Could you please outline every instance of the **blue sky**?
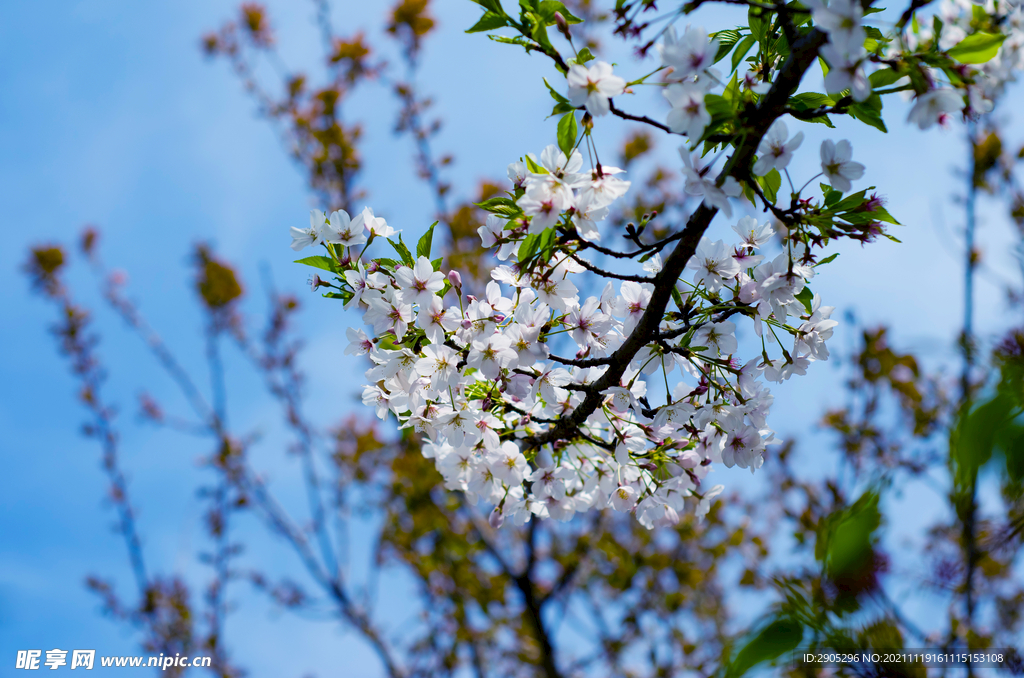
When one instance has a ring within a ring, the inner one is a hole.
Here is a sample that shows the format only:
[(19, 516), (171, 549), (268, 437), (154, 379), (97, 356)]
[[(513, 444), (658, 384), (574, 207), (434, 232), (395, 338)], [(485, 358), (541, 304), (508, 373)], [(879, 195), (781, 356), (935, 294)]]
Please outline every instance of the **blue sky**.
[[(104, 260), (128, 273), (131, 292), (158, 331), (198, 371), (199, 318), (193, 308), (185, 260), (191, 243), (207, 239), (240, 267), (251, 294), (246, 309), (259, 312), (258, 266), (268, 266), (278, 287), (301, 295), (311, 409), (319, 421), (334, 421), (356, 406), (348, 377), (360, 364), (341, 357), (345, 327), (357, 320), (305, 290), (306, 271), (293, 264), (286, 227), (304, 223), (311, 201), (301, 173), (288, 161), (272, 128), (261, 120), (224, 63), (209, 63), (200, 54), (198, 37), (234, 14), (234, 1), (136, 3), (95, 1), (0, 4), (0, 213), (9, 241), (0, 248), (0, 447), (5, 469), (0, 488), (0, 667), (20, 649), (93, 648), (101, 654), (135, 654), (137, 640), (125, 627), (100, 617), (98, 602), (82, 585), (86, 574), (110, 576), (126, 590), (131, 583), (122, 544), (114, 533), (95, 446), (77, 435), (83, 416), (47, 331), (53, 312), (30, 295), (19, 267), (30, 244), (72, 240), (87, 222), (102, 228)], [(823, 137), (852, 139), (856, 158), (869, 166), (860, 186), (878, 185), (902, 227), (895, 229), (903, 244), (847, 245), (813, 288), (842, 313), (851, 309), (864, 325), (890, 323), (899, 346), (920, 351), (933, 365), (949, 364), (961, 307), (958, 231), (962, 213), (949, 199), (965, 183), (953, 172), (964, 154), (961, 128), (920, 133), (905, 126), (906, 105), (895, 101), (885, 109), (889, 136), (844, 120), (835, 131), (807, 125), (806, 152), (794, 164), (794, 177), (813, 175), (817, 145)], [(541, 122), (551, 106), (539, 77), (553, 75), (540, 59), (462, 32), (480, 11), (466, 0), (441, 0), (435, 10), (440, 27), (426, 49), (421, 82), (446, 123), (436, 147), (457, 157), (450, 179), (464, 196), (481, 176), (502, 177), (507, 163), (554, 140), (554, 121)], [(203, 481), (196, 444), (142, 427), (126, 425), (123, 448), (151, 564), (165, 573), (203, 574), (195, 555), (203, 546), (197, 503), (188, 489)], [(332, 624), (300, 620), (239, 592), (241, 610), (229, 620), (228, 643), (255, 677), (327, 673), (342, 660), (358, 675), (378, 676), (376, 663), (353, 637)], [(431, 221), (432, 202), (413, 172), (409, 141), (393, 137), (394, 102), (383, 87), (374, 87), (357, 97), (349, 116), (366, 120), (363, 184), (370, 192), (369, 204), (412, 239)], [(102, 310), (103, 354), (116, 357), (108, 393), (126, 405), (120, 419), (132, 423), (134, 396), (144, 387), (171, 409), (182, 406), (166, 378), (150, 364), (138, 341)], [(983, 333), (1008, 325), (998, 278), (1015, 279), (1008, 226), (998, 215), (984, 211), (980, 237), (992, 270), (979, 277), (977, 319)], [(840, 367), (816, 364), (812, 375), (777, 388), (774, 422), (781, 433), (805, 431), (826, 404), (839, 402)], [(269, 3), (287, 65), (313, 65), (320, 51), (310, 3)], [(246, 395), (253, 384), (232, 370), (233, 416), (238, 425), (264, 427), (269, 442), (280, 438), (280, 426), (264, 400)], [(378, 44), (388, 3), (338, 2), (334, 19), (346, 34), (362, 28)], [(264, 460), (273, 479), (288, 488), (296, 469), (270, 447)], [(249, 555), (271, 569), (287, 570), (291, 561), (265, 543)], [(407, 584), (399, 580), (381, 600), (399, 625)], [(72, 278), (76, 295), (95, 303), (89, 275), (81, 267)], [(629, 128), (612, 120), (598, 139), (611, 149)], [(856, 336), (847, 324), (836, 331), (835, 354), (855, 345)], [(1015, 88), (1002, 110), (1020, 109), (1020, 90)], [(758, 482), (724, 470), (723, 482)], [(723, 13), (696, 19), (716, 28)], [(728, 237), (728, 222), (715, 223), (716, 237)], [(674, 149), (664, 148), (666, 162), (674, 162)]]

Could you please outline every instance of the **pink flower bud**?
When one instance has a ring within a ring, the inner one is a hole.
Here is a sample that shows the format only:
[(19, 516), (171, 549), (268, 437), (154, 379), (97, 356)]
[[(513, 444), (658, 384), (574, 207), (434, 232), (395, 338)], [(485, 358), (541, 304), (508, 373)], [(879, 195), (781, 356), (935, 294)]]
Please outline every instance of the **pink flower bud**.
[(472, 326), (472, 321), (468, 319), (463, 319), (461, 323), (462, 328), (467, 330), (471, 328)]
[(453, 287), (457, 289), (461, 289), (462, 285), (462, 280), (460, 275), (458, 271), (453, 270), (448, 273), (448, 279), (451, 283)]
[(561, 13), (556, 11), (554, 14), (554, 18), (558, 29), (567, 39), (570, 38), (569, 26), (567, 21)]

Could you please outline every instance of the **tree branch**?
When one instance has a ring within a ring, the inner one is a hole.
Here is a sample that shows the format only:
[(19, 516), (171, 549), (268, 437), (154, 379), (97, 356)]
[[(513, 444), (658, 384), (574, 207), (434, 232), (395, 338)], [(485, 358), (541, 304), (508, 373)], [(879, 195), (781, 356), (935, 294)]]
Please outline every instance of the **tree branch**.
[[(594, 384), (594, 389), (574, 411), (544, 433), (524, 439), (523, 444), (529, 448), (575, 437), (579, 428), (604, 400), (603, 391), (617, 385), (634, 357), (657, 333), (676, 282), (718, 210), (702, 203), (689, 219), (676, 246), (665, 261), (663, 269), (655, 278), (655, 288), (647, 308), (631, 334), (610, 357), (609, 368)], [(771, 124), (785, 112), (786, 104), (827, 39), (827, 34), (817, 29), (813, 29), (794, 44), (772, 87), (755, 110), (740, 119), (740, 142), (726, 164), (719, 178), (720, 183), (728, 176), (750, 182), (749, 170), (758, 146)]]

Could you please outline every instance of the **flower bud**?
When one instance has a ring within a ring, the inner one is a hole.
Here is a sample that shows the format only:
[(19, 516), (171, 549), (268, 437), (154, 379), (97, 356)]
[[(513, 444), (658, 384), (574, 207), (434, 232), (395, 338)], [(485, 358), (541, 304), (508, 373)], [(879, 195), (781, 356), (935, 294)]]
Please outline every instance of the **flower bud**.
[(472, 321), (468, 319), (463, 319), (461, 323), (462, 328), (467, 330), (471, 328), (472, 326)]
[(458, 271), (452, 269), (447, 276), (453, 287), (457, 289), (457, 290), (461, 290), (462, 286), (462, 281), (461, 276)]
[(556, 11), (554, 14), (554, 18), (558, 29), (567, 39), (571, 39), (569, 31), (569, 27), (568, 23), (565, 18), (560, 12)]
[(499, 529), (502, 525), (504, 521), (504, 517), (502, 513), (498, 507), (496, 507), (489, 516), (488, 522), (491, 527), (495, 529)]

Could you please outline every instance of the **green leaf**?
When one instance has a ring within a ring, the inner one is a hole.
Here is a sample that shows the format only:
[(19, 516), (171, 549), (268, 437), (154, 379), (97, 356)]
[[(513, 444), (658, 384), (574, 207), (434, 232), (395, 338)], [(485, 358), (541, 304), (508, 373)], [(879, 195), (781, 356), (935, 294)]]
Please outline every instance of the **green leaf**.
[[(527, 12), (524, 16), (527, 21), (533, 26), (530, 32), (530, 37), (545, 49), (546, 54), (556, 51), (548, 36), (547, 29), (549, 22), (541, 16), (531, 12)], [(550, 23), (554, 23), (554, 19), (551, 19)]]
[(729, 103), (731, 108), (735, 107), (740, 97), (740, 89), (738, 79), (738, 74), (734, 73), (731, 79), (725, 88), (722, 95)]
[(768, 174), (762, 177), (757, 177), (757, 182), (761, 187), (767, 199), (773, 203), (776, 201), (778, 191), (781, 186), (781, 175), (774, 167)]
[(934, 44), (939, 44), (941, 40), (944, 24), (941, 19), (938, 15), (933, 15), (932, 19), (933, 29), (933, 36)]
[(899, 225), (901, 224), (891, 216), (886, 209), (880, 206), (872, 210), (870, 213), (875, 220), (892, 224)]
[(879, 88), (893, 84), (905, 76), (898, 73), (894, 70), (890, 68), (882, 68), (870, 74), (869, 79), (872, 88)]
[(980, 64), (991, 60), (997, 53), (1002, 43), (1006, 39), (1007, 35), (979, 32), (968, 36), (947, 52), (949, 56), (964, 64)]
[(570, 60), (569, 63), (583, 65), (596, 58), (587, 47), (583, 47), (578, 53), (575, 59)]
[(726, 672), (726, 675), (731, 677), (743, 675), (755, 666), (764, 662), (775, 660), (798, 647), (803, 637), (803, 628), (799, 621), (786, 617), (782, 617), (774, 620), (766, 626), (740, 650)]
[(404, 264), (410, 267), (414, 266), (415, 262), (408, 247), (403, 243), (401, 234), (399, 234), (399, 239), (397, 243), (389, 238), (388, 241), (400, 256)]
[(492, 34), (488, 34), (487, 37), (493, 41), (505, 44), (511, 44), (521, 46), (529, 52), (532, 49), (537, 49), (538, 46), (535, 43), (520, 36), (511, 37)]
[(542, 260), (549, 260), (553, 249), (556, 237), (556, 228), (547, 228), (541, 235), (538, 244), (538, 254), (541, 256)]
[(776, 196), (782, 183), (780, 174), (777, 169), (773, 168), (764, 178), (767, 185)]
[(528, 261), (536, 252), (539, 246), (540, 238), (537, 234), (530, 234), (522, 242), (517, 253), (517, 257), (520, 262)]
[(832, 106), (836, 103), (832, 98), (825, 94), (810, 92), (804, 92), (789, 98), (789, 105), (799, 111), (808, 110), (825, 106)]
[(556, 11), (562, 14), (568, 24), (574, 24), (583, 23), (582, 19), (573, 15), (566, 7), (563, 3), (557, 0), (545, 0), (537, 5), (537, 10), (547, 23), (547, 25), (553, 25), (555, 22), (554, 15)]
[(769, 52), (777, 55), (781, 58), (787, 57), (790, 53), (790, 48), (787, 40), (785, 34), (780, 34), (771, 44)]
[(826, 517), (819, 526), (815, 552), (817, 558), (823, 562), (827, 570), (833, 578), (856, 571), (863, 566), (864, 560), (871, 557), (871, 547), (874, 540), (874, 535), (881, 522), (881, 515), (878, 509), (878, 493), (873, 490), (868, 490), (851, 506), (839, 510)]
[(873, 186), (848, 196), (835, 205), (833, 208), (836, 212), (844, 212), (854, 210), (860, 207), (866, 200), (866, 192), (875, 188)]
[(826, 208), (831, 208), (842, 199), (843, 193), (834, 189), (825, 184), (821, 184), (824, 196), (824, 204)]
[(298, 263), (331, 272), (338, 272), (337, 266), (332, 258), (324, 256), (312, 256), (297, 260), (293, 263)]
[(838, 252), (832, 254), (815, 264), (814, 267), (822, 266), (831, 262), (839, 256)]
[[(830, 97), (824, 94), (811, 92), (804, 92), (789, 98), (789, 106), (797, 111), (806, 111), (816, 109), (820, 107), (834, 105), (835, 101)], [(805, 121), (809, 122), (823, 124), (830, 128), (835, 128), (828, 115), (820, 115)]]
[(470, 0), (473, 2), (481, 6), (490, 11), (497, 13), (503, 13), (503, 10), (501, 6), (500, 0)]
[(557, 128), (557, 139), (559, 148), (569, 157), (576, 143), (577, 134), (578, 130), (575, 116), (575, 112), (571, 111), (563, 116), (559, 122)]
[(509, 219), (514, 218), (522, 214), (521, 208), (512, 200), (506, 197), (496, 197), (475, 204), (486, 211), (503, 217)]
[(565, 103), (556, 103), (552, 110), (551, 116), (558, 115), (562, 115), (568, 112), (578, 110), (573, 106), (567, 102)]
[(740, 38), (740, 32), (734, 29), (727, 29), (713, 34), (708, 37), (713, 38), (717, 38), (719, 42), (718, 48), (714, 62), (716, 63), (724, 58), (730, 51)]
[(708, 93), (705, 97), (705, 106), (708, 112), (712, 115), (713, 121), (716, 116), (720, 118), (732, 118), (734, 110), (732, 103), (727, 100), (722, 96)]
[(732, 56), (732, 69), (736, 70), (739, 64), (749, 51), (751, 47), (757, 43), (757, 39), (752, 35), (747, 35), (738, 43)]
[(417, 243), (417, 257), (425, 257), (429, 258), (430, 254), (434, 229), (438, 222), (435, 221)]
[(441, 266), (443, 262), (443, 257), (439, 257), (439, 258), (432, 260), (431, 263), (433, 270), (436, 271), (440, 270)]
[(1008, 464), (1016, 468), (1018, 451), (1004, 447), (1008, 443), (1013, 445), (1019, 434), (1014, 422), (1018, 405), (1012, 388), (1006, 388), (1004, 373), (1004, 383), (1000, 383), (997, 394), (961, 418), (950, 439), (950, 455), (955, 472), (955, 486), (960, 489), (967, 488), (982, 467), (992, 459), (997, 446), (1006, 452)]
[(672, 294), (672, 298), (680, 312), (684, 312), (685, 305), (681, 295), (677, 288), (673, 286), (671, 293)]
[(851, 116), (860, 121), (885, 133), (888, 131), (880, 114), (881, 105), (876, 109), (872, 104), (872, 99), (880, 99), (877, 95), (873, 95), (868, 101), (855, 103), (848, 109)]
[(569, 102), (568, 98), (567, 98), (552, 87), (548, 82), (546, 78), (543, 78), (544, 83), (553, 99), (557, 102), (562, 103), (568, 104)]
[(495, 197), (483, 201), (479, 203), (473, 203), (477, 206), (487, 211), (494, 211), (494, 209), (502, 206), (507, 207), (516, 207), (516, 203), (508, 197)]
[(863, 26), (864, 29), (868, 38), (882, 43), (888, 43), (890, 40), (886, 38), (884, 34), (877, 28), (873, 26)]
[(469, 33), (474, 33), (487, 31), (507, 26), (507, 18), (505, 15), (490, 11), (483, 14), (479, 21), (464, 32)]
[(549, 172), (543, 167), (537, 164), (529, 154), (525, 156), (525, 161), (528, 170), (532, 173), (549, 174)]
[(800, 301), (809, 314), (813, 314), (813, 294), (809, 287), (805, 285), (803, 289), (797, 294), (793, 296)]
[(766, 39), (770, 25), (769, 19), (764, 16), (769, 13), (759, 7), (751, 6), (748, 12), (748, 23), (751, 33), (761, 45), (762, 47), (766, 47)]

